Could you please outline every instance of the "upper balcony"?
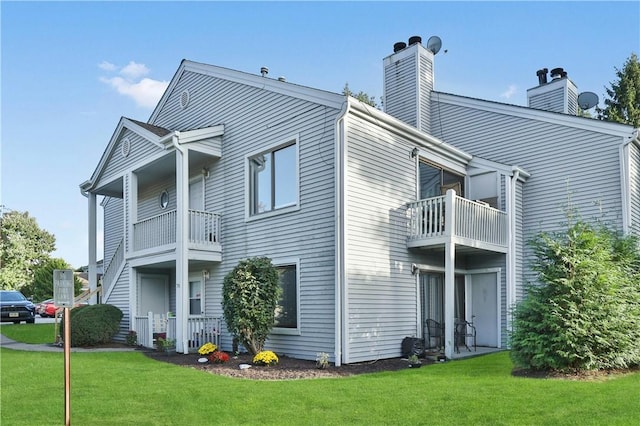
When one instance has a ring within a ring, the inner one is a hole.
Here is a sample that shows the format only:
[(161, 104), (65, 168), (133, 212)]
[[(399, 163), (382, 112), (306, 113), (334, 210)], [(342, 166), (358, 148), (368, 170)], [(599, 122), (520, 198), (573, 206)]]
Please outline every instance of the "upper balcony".
[(407, 244), (409, 248), (423, 248), (443, 246), (447, 242), (497, 252), (506, 253), (508, 248), (508, 214), (491, 207), (485, 203), (473, 201), (457, 196), (453, 190), (449, 190), (446, 195), (416, 201), (408, 204), (409, 232)]
[[(194, 259), (214, 261), (220, 261), (222, 249), (220, 237), (220, 215), (215, 213), (196, 210), (188, 210), (188, 234), (185, 238), (189, 252), (189, 258)], [(177, 210), (172, 210), (133, 224), (133, 251), (138, 255), (145, 255), (175, 249), (177, 238)]]

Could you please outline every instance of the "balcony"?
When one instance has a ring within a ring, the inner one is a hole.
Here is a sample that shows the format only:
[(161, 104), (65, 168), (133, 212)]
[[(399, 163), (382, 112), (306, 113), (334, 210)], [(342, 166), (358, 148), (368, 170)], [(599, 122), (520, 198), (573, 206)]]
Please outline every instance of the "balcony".
[(506, 213), (491, 207), (481, 202), (477, 202), (460, 197), (450, 190), (446, 195), (417, 201), (408, 204), (407, 212), (409, 221), (409, 228), (407, 245), (411, 248), (422, 248), (442, 246), (448, 241), (460, 245), (498, 252), (506, 253), (508, 246), (508, 217)]
[[(175, 249), (177, 232), (177, 211), (173, 210), (138, 222), (133, 225), (133, 252), (151, 253), (163, 250)], [(188, 233), (186, 239), (190, 253), (195, 251), (221, 254), (220, 233), (220, 215), (210, 212), (195, 210), (188, 210)]]

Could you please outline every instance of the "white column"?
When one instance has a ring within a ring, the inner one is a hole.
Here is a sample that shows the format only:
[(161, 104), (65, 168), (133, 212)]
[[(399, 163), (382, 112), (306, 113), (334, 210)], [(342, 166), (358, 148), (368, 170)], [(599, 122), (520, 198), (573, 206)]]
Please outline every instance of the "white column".
[[(88, 192), (88, 270), (89, 290), (92, 292), (96, 290), (97, 286), (97, 236), (97, 198), (96, 194), (92, 192)], [(95, 294), (89, 300), (89, 304), (97, 304), (97, 298)]]
[(189, 184), (188, 167), (188, 150), (182, 150), (177, 140), (173, 140), (176, 147), (176, 252), (176, 352), (188, 353), (188, 326), (187, 321), (189, 313), (188, 286), (188, 276), (189, 272), (188, 263), (188, 249), (186, 240), (188, 233), (188, 219), (187, 215), (188, 207)]
[(445, 244), (445, 278), (444, 282), (445, 290), (444, 322), (445, 324), (445, 355), (447, 359), (452, 359), (454, 349), (455, 305), (455, 244), (452, 239), (455, 234), (455, 191), (450, 189), (446, 192), (445, 209), (445, 233), (447, 236), (447, 241)]

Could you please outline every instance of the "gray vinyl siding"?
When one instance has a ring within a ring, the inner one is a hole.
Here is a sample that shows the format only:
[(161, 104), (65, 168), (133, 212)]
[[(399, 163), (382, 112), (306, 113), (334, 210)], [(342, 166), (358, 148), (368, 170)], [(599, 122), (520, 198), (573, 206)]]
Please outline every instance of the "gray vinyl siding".
[(630, 214), (630, 221), (629, 232), (639, 237), (640, 237), (640, 147), (634, 143), (630, 143), (629, 148), (629, 172)]
[(561, 113), (565, 111), (565, 107), (564, 91), (562, 87), (558, 87), (557, 90), (552, 91), (536, 95), (529, 98), (529, 106), (532, 108), (548, 111), (552, 111)]
[(417, 56), (413, 55), (388, 64), (385, 68), (385, 95), (384, 104), (385, 112), (394, 117), (417, 128), (418, 119), (416, 104), (416, 95), (418, 92), (418, 81), (416, 77)]
[[(131, 168), (131, 166), (143, 162), (149, 157), (162, 151), (160, 147), (151, 143), (129, 129), (125, 129), (112, 152), (104, 171), (97, 185), (98, 186), (120, 176)], [(121, 147), (122, 141), (127, 137), (130, 142), (130, 149), (129, 154), (126, 158), (121, 153)]]
[[(123, 199), (118, 198), (108, 197), (103, 204), (103, 257), (105, 271), (108, 266), (118, 246), (122, 240), (124, 235), (124, 204)], [(103, 288), (103, 291), (108, 291), (108, 288)]]
[(129, 310), (129, 268), (127, 264), (125, 267), (121, 275), (117, 279), (113, 289), (109, 293), (108, 298), (103, 299), (103, 303), (115, 306), (123, 312), (123, 317), (120, 324), (119, 330), (114, 339), (120, 341), (124, 341), (128, 332), (131, 328), (132, 323), (131, 314)]
[(431, 130), (430, 107), (430, 100), (433, 87), (432, 74), (433, 76), (433, 64), (432, 60), (427, 58), (423, 55), (419, 55), (419, 72), (420, 78), (419, 83), (420, 89), (418, 95), (419, 109), (418, 113), (420, 122), (418, 128), (423, 131), (430, 134)]
[[(223, 258), (221, 264), (209, 264), (210, 276), (205, 288), (205, 307), (207, 314), (222, 316), (222, 283), (225, 275), (242, 259), (255, 256), (267, 256), (273, 259), (297, 259), (299, 263), (299, 335), (278, 334), (275, 330), (269, 337), (266, 347), (276, 353), (304, 359), (315, 359), (316, 352), (334, 353), (335, 309), (335, 236), (334, 127), (338, 110), (299, 99), (192, 72), (184, 72), (168, 99), (163, 110), (158, 113), (155, 124), (171, 129), (184, 130), (224, 124), (221, 158), (209, 166), (210, 175), (205, 181), (205, 205), (207, 209), (221, 213)], [(245, 221), (245, 163), (247, 154), (269, 149), (298, 136), (299, 172), (299, 210)], [(184, 89), (190, 90), (190, 104), (185, 110), (180, 107), (179, 98)], [(221, 339), (223, 348), (230, 349), (231, 339), (227, 333)]]
[(347, 325), (346, 338), (348, 347), (343, 349), (347, 354), (345, 362), (350, 363), (381, 358), (401, 356), (401, 342), (403, 337), (420, 334), (416, 328), (417, 309), (416, 290), (416, 278), (411, 272), (411, 260), (406, 244), (406, 203), (415, 199), (415, 160), (410, 157), (412, 145), (396, 136), (353, 117), (349, 117), (347, 136), (346, 207), (345, 217), (346, 259)]
[[(478, 156), (507, 164), (519, 165), (532, 175), (526, 182), (524, 196), (523, 237), (525, 242), (539, 232), (559, 230), (566, 221), (566, 208), (569, 203), (578, 210), (581, 217), (586, 220), (601, 220), (621, 229), (622, 218), (619, 150), (620, 138), (579, 128), (513, 116), (441, 102), (433, 104), (434, 113), (439, 115), (438, 126), (434, 126), (436, 136), (457, 147)], [(532, 260), (530, 250), (526, 249), (525, 266)]]
[[(148, 186), (140, 188), (138, 193), (137, 220), (139, 221), (159, 215), (165, 212), (171, 211), (176, 209), (176, 194), (175, 181), (171, 179), (160, 181), (156, 181)], [(169, 195), (169, 202), (166, 208), (162, 210), (160, 203), (160, 198), (161, 194), (165, 189)]]

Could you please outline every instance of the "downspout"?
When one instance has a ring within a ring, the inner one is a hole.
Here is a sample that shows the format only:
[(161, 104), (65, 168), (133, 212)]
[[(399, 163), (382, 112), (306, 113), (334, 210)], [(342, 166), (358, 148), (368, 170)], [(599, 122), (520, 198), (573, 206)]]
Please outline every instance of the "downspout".
[(188, 342), (187, 338), (188, 330), (187, 324), (188, 308), (188, 267), (187, 246), (185, 239), (188, 232), (188, 224), (185, 213), (187, 209), (186, 207), (185, 194), (188, 194), (188, 151), (183, 148), (179, 142), (180, 132), (177, 131), (172, 134), (171, 141), (176, 150), (177, 155), (176, 160), (176, 208), (177, 212), (176, 219), (176, 327), (176, 351), (188, 354)]
[(335, 280), (334, 343), (334, 360), (335, 366), (340, 366), (344, 357), (343, 348), (347, 345), (342, 342), (346, 334), (346, 320), (348, 316), (345, 310), (346, 304), (346, 296), (345, 247), (344, 236), (345, 222), (344, 218), (345, 180), (346, 146), (345, 140), (346, 128), (346, 117), (349, 111), (349, 102), (347, 96), (339, 115), (335, 120), (335, 202)]
[(640, 148), (640, 130), (636, 129), (628, 141), (620, 145), (619, 153), (620, 163), (622, 205), (622, 230), (625, 235), (631, 232), (632, 228), (631, 201), (630, 203), (631, 193), (630, 187), (631, 183), (630, 145), (635, 142)]
[(517, 183), (520, 177), (520, 171), (514, 167), (509, 194), (509, 237), (508, 260), (507, 267), (508, 273), (506, 289), (506, 302), (507, 330), (511, 330), (512, 322), (511, 310), (515, 303), (516, 268), (516, 204), (516, 197)]

